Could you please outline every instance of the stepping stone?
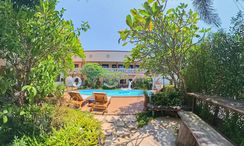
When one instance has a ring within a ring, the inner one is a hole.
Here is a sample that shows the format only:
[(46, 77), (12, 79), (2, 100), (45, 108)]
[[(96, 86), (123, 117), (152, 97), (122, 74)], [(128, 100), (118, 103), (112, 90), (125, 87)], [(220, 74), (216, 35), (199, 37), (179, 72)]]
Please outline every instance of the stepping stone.
[(116, 121), (115, 124), (116, 127), (124, 127), (125, 125), (126, 124), (122, 121)]
[(125, 119), (125, 122), (136, 122), (136, 117), (134, 115), (131, 115), (127, 116), (123, 119)]
[(137, 124), (135, 123), (131, 123), (133, 124), (129, 124), (128, 127), (130, 130), (136, 130), (137, 128)]
[(112, 135), (113, 134), (112, 130), (105, 130), (104, 136), (105, 135), (107, 137)]

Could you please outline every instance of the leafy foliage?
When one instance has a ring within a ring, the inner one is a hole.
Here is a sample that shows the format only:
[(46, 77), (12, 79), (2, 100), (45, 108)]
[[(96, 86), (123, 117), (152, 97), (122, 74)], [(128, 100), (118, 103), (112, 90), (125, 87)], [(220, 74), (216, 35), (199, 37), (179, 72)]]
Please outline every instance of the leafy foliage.
[(53, 107), (48, 105), (39, 106), (35, 105), (27, 105), (21, 108), (16, 106), (10, 105), (9, 106), (3, 107), (4, 111), (0, 111), (0, 119), (4, 119), (0, 121), (0, 138), (1, 136), (0, 143), (3, 144), (7, 144), (11, 142), (15, 137), (21, 137), (24, 135), (29, 136), (40, 137), (45, 137), (46, 135), (47, 134), (51, 132), (51, 126), (52, 116)]
[[(30, 80), (31, 84), (23, 87), (22, 90), (30, 88), (32, 89), (31, 92), (27, 92), (27, 97), (29, 100), (29, 102), (33, 103), (37, 102), (36, 100), (44, 99), (48, 94), (54, 92), (56, 87), (55, 82), (56, 77), (57, 77), (60, 72), (54, 60), (50, 58), (42, 62), (36, 67), (31, 69)], [(33, 92), (33, 91), (35, 91), (34, 95)]]
[(52, 94), (55, 97), (62, 97), (65, 88), (54, 84), (57, 75), (61, 72), (65, 73), (73, 67), (72, 58), (75, 55), (81, 57), (85, 57), (78, 37), (81, 30), (85, 31), (90, 27), (86, 21), (79, 29), (75, 30), (72, 21), (67, 21), (62, 18), (64, 10), (56, 11), (57, 0), (19, 1), (0, 0), (0, 58), (4, 58), (6, 62), (6, 67), (0, 73), (0, 141), (1, 145), (55, 145), (98, 145), (98, 141), (101, 136), (101, 129), (100, 123), (95, 120), (89, 113), (83, 113), (66, 108), (60, 109), (54, 109), (54, 107), (44, 103), (47, 96)]
[(106, 71), (106, 72), (102, 79), (103, 79), (103, 84), (102, 88), (105, 89), (115, 89), (119, 87), (120, 79), (125, 78), (126, 78), (127, 75), (125, 73), (121, 72), (116, 72)]
[(70, 145), (85, 146), (89, 146), (98, 145), (100, 140), (103, 136), (100, 122), (98, 121), (89, 113), (80, 112), (79, 110), (75, 110), (63, 107), (61, 107), (56, 110), (53, 117), (53, 121), (52, 124), (55, 128), (53, 132), (49, 138), (47, 138), (45, 144), (48, 145)]
[(148, 124), (149, 121), (153, 118), (151, 114), (151, 112), (141, 112), (143, 113), (139, 113), (136, 115), (137, 123), (138, 127), (142, 127)]
[(244, 94), (244, 68), (243, 63), (244, 47), (243, 22), (243, 17), (239, 16), (234, 23), (232, 30), (237, 30), (232, 33), (227, 33), (221, 30), (208, 36), (208, 38), (199, 46), (198, 50), (192, 52), (191, 56), (191, 60), (187, 69), (186, 74), (188, 90), (194, 92), (198, 92), (217, 95), (234, 99), (238, 98), (242, 98)]
[(99, 78), (103, 77), (107, 72), (107, 70), (106, 70), (99, 65), (100, 64), (91, 63), (87, 63), (82, 67), (81, 72), (81, 73), (85, 78), (87, 82), (87, 86), (90, 87), (95, 88), (97, 85), (99, 81)]
[(130, 29), (127, 29), (120, 31), (120, 39), (126, 43), (130, 42), (136, 46), (132, 51), (132, 55), (126, 59), (127, 64), (137, 61), (141, 61), (141, 66), (146, 69), (152, 74), (156, 73), (165, 75), (171, 77), (171, 79), (181, 90), (185, 91), (185, 81), (183, 72), (187, 65), (188, 61), (188, 56), (190, 51), (195, 49), (197, 43), (192, 40), (194, 39), (200, 41), (200, 34), (208, 31), (208, 29), (204, 29), (200, 30), (197, 24), (199, 20), (198, 14), (191, 10), (187, 11), (187, 4), (180, 4), (178, 7), (169, 9), (165, 12), (166, 4), (159, 1), (153, 0), (149, 0), (144, 3), (142, 9), (131, 9), (131, 15), (126, 16), (126, 22)]
[[(76, 55), (84, 58), (84, 54), (78, 37), (78, 33), (74, 28), (72, 21), (67, 21), (62, 18), (63, 10), (59, 11), (55, 11), (56, 0), (41, 0), (34, 10), (24, 6), (17, 11), (14, 8), (14, 4), (10, 1), (0, 1), (0, 38), (0, 58), (5, 58), (7, 65), (2, 76), (7, 79), (6, 82), (10, 79), (10, 83), (14, 83), (11, 88), (5, 89), (4, 96), (10, 95), (15, 98), (18, 103), (22, 104), (27, 101), (21, 94), (14, 94), (20, 92), (23, 86), (32, 86), (38, 91), (36, 95), (42, 98), (48, 93), (48, 88), (44, 89), (44, 85), (48, 85), (50, 87), (53, 82), (53, 78), (57, 73), (57, 71), (63, 71), (64, 73), (73, 66), (72, 61), (72, 56)], [(50, 65), (47, 64), (50, 60)], [(47, 67), (43, 66), (48, 65)]]
[(50, 121), (49, 122), (49, 126), (53, 129), (49, 129), (50, 131), (44, 135), (36, 135), (26, 134), (17, 137), (19, 137), (20, 138), (15, 138), (12, 145), (19, 145), (23, 144), (28, 145), (38, 145), (42, 146), (63, 145), (67, 145), (88, 146), (99, 145), (99, 140), (103, 138), (103, 136), (101, 128), (101, 124), (95, 119), (93, 117), (90, 113), (85, 113), (77, 110), (66, 108), (68, 107), (58, 107), (52, 112), (51, 117), (52, 117)]
[[(17, 11), (24, 7), (28, 8), (29, 9), (33, 9), (34, 10), (36, 6), (40, 4), (40, 1), (38, 0), (11, 0), (11, 1), (13, 4), (14, 9)], [(3, 1), (5, 0), (1, 0)]]
[(132, 82), (132, 85), (134, 89), (138, 89), (151, 90), (152, 88), (152, 79), (150, 78), (136, 78), (135, 81)]
[(157, 93), (152, 96), (152, 102), (154, 105), (163, 106), (169, 106), (167, 107), (174, 106), (181, 106), (183, 102), (183, 98), (181, 93), (179, 92), (173, 91), (175, 92), (161, 92)]

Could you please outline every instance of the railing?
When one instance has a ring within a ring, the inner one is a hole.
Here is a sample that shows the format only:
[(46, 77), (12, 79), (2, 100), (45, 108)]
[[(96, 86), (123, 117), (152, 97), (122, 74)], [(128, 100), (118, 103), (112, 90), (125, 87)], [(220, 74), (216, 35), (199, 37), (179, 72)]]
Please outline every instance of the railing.
[(121, 72), (129, 74), (144, 74), (146, 71), (142, 69), (133, 69), (119, 68), (105, 68), (108, 70), (112, 72)]
[[(128, 74), (144, 74), (146, 71), (142, 69), (134, 69), (136, 68), (132, 69), (120, 68), (103, 68), (106, 69), (112, 72), (120, 72)], [(75, 68), (72, 73), (77, 74), (79, 74), (81, 69), (79, 68)]]
[(219, 131), (232, 141), (235, 145), (240, 145), (244, 144), (244, 138), (243, 140), (244, 134), (244, 102), (225, 99), (220, 97), (208, 96), (192, 93), (188, 93), (188, 98), (189, 96), (192, 101), (192, 111), (198, 115), (204, 120), (214, 127), (216, 129)]

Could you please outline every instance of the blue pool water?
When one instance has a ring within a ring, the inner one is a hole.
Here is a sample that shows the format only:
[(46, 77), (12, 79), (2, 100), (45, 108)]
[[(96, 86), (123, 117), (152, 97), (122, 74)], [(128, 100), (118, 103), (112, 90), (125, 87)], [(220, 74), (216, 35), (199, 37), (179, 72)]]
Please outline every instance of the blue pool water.
[(85, 95), (91, 95), (95, 92), (104, 92), (109, 96), (142, 96), (144, 95), (143, 90), (108, 90), (92, 89), (88, 89), (86, 90), (79, 90), (80, 94)]

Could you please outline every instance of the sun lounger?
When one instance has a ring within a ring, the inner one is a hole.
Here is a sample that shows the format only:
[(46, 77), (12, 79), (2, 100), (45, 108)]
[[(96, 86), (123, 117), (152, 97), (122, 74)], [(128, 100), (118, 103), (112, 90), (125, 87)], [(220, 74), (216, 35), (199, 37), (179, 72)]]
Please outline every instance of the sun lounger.
[(103, 110), (103, 112), (107, 112), (107, 109), (110, 103), (110, 101), (111, 97), (107, 96), (107, 94), (102, 92), (95, 92), (94, 94), (93, 92), (93, 97), (95, 101), (94, 101), (91, 111), (95, 110), (93, 109)]
[(79, 92), (71, 91), (70, 93), (69, 91), (70, 99), (71, 104), (72, 104), (79, 107), (80, 108), (82, 108), (83, 103), (87, 101), (89, 98), (90, 97), (84, 98), (82, 96), (82, 94), (81, 96)]

